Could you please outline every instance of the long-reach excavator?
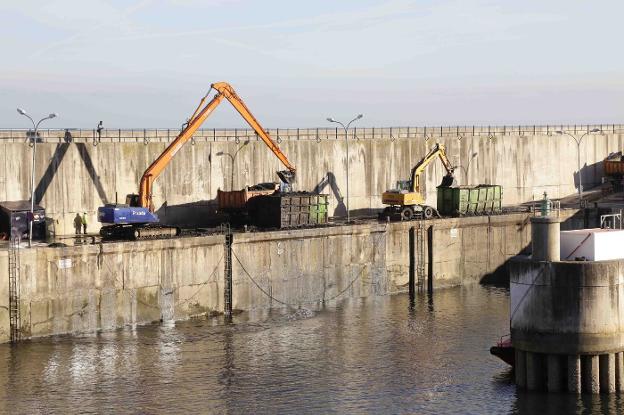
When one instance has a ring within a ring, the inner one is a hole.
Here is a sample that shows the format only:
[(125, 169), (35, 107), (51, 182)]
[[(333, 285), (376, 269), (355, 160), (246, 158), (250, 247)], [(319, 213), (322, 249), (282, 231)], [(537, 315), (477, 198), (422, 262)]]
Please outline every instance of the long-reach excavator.
[(454, 169), (446, 155), (445, 145), (437, 143), (429, 152), (426, 156), (422, 159), (412, 168), (410, 180), (398, 181), (396, 189), (388, 190), (383, 193), (382, 198), (382, 203), (390, 206), (386, 207), (382, 213), (382, 217), (393, 217), (399, 215), (401, 220), (410, 220), (419, 214), (426, 219), (433, 217), (436, 212), (435, 208), (424, 204), (425, 199), (422, 193), (421, 176), (426, 167), (437, 157), (439, 157), (447, 173), (442, 180), (441, 187), (456, 187), (457, 183), (453, 174)]
[[(296, 170), (272, 139), (255, 118), (242, 100), (228, 83), (220, 82), (212, 84), (208, 93), (204, 96), (178, 136), (145, 171), (140, 182), (138, 194), (131, 194), (126, 196), (126, 204), (108, 204), (103, 207), (98, 208), (98, 220), (104, 224), (99, 233), (104, 237), (119, 237), (132, 239), (175, 236), (180, 232), (179, 228), (171, 226), (160, 225), (158, 216), (154, 212), (154, 207), (152, 201), (152, 190), (154, 182), (167, 166), (178, 151), (192, 136), (224, 98), (228, 100), (237, 111), (282, 163), (287, 170), (276, 172), (283, 182), (289, 185), (295, 182)], [(214, 97), (206, 104), (208, 98), (212, 90), (216, 91)]]

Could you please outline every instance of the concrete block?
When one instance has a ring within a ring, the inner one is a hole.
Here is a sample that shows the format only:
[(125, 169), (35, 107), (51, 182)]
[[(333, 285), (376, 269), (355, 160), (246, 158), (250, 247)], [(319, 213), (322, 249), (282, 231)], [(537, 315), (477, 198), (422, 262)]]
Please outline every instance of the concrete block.
[(516, 348), (515, 351), (515, 368), (514, 366), (515, 374), (515, 381), (517, 386), (523, 389), (527, 387), (526, 352), (523, 351)]
[(581, 393), (581, 359), (579, 355), (568, 355), (567, 358), (567, 388), (568, 392), (575, 393)]
[(610, 353), (611, 354), (604, 354), (599, 356), (599, 364), (600, 392), (605, 393), (614, 393), (616, 389), (616, 380), (615, 355)]
[(615, 365), (616, 387), (617, 392), (624, 392), (624, 352), (619, 352), (615, 354)]
[(585, 355), (581, 357), (581, 373), (582, 391), (585, 393), (597, 394), (600, 393), (599, 363), (599, 356), (589, 355)]
[(544, 390), (546, 374), (547, 369), (544, 364), (544, 356), (538, 353), (526, 352), (526, 369), (527, 389), (531, 391), (537, 391)]
[(564, 388), (564, 370), (563, 360), (565, 357), (560, 355), (554, 354), (549, 354), (547, 357), (547, 388), (549, 392), (561, 392)]

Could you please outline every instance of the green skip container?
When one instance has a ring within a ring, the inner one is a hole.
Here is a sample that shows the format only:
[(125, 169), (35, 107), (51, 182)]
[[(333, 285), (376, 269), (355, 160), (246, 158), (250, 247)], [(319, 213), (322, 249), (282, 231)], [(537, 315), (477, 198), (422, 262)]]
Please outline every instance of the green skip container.
[(253, 224), (260, 227), (267, 228), (283, 229), (315, 226), (328, 224), (328, 194), (315, 194), (303, 192), (294, 192), (292, 193), (278, 193), (271, 195), (258, 196), (249, 200), (249, 212)]
[(499, 213), (502, 211), (502, 186), (498, 185), (479, 185), (477, 186), (441, 187), (437, 187), (437, 210), (441, 215), (448, 216), (481, 215)]

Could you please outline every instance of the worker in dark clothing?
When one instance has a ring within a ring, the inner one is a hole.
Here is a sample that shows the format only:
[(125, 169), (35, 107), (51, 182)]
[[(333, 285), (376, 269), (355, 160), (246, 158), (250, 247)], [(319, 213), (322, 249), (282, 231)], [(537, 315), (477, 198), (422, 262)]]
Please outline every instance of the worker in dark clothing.
[(87, 235), (87, 219), (86, 212), (83, 212), (83, 214), (81, 220), (82, 225), (83, 229), (83, 234)]
[(82, 219), (78, 213), (77, 213), (74, 219), (74, 222), (75, 234), (79, 235), (80, 233), (81, 235), (82, 223)]

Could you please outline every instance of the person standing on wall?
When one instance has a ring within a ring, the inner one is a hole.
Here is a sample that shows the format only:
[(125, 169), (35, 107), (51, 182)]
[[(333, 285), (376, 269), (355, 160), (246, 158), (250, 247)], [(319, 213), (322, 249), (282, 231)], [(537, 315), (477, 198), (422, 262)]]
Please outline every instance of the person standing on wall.
[(75, 233), (77, 235), (81, 234), (82, 223), (82, 219), (79, 213), (77, 213), (74, 219), (74, 223)]
[(83, 234), (87, 235), (87, 219), (86, 212), (83, 212), (82, 218), (81, 219), (83, 230)]

